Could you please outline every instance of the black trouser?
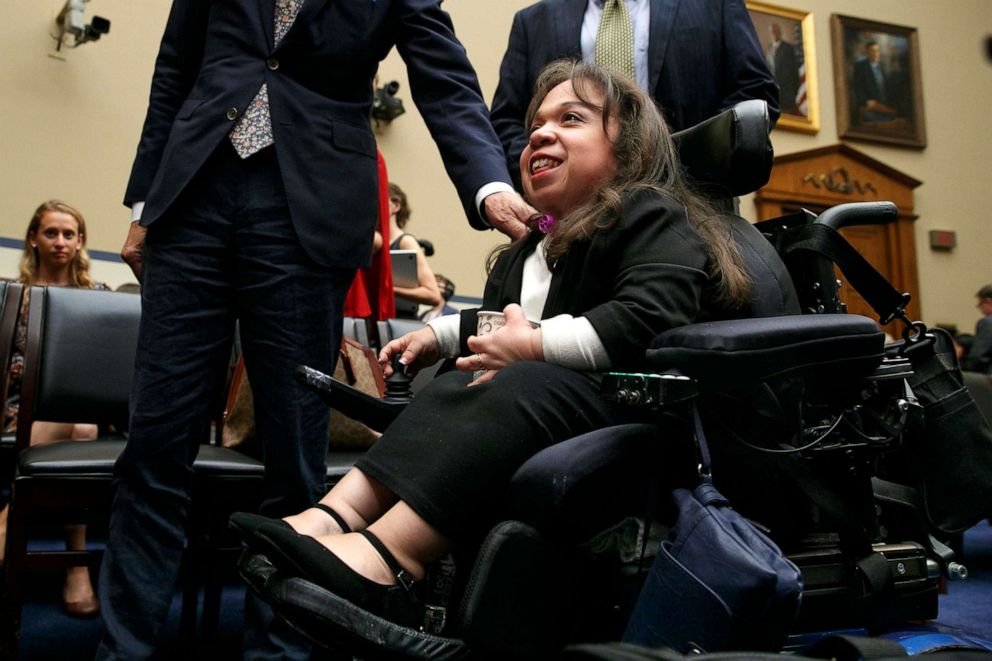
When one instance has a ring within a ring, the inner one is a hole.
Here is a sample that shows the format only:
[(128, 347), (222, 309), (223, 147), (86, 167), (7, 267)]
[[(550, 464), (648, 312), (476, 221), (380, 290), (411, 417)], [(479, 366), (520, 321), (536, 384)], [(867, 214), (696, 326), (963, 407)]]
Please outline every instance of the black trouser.
[[(130, 437), (115, 470), (115, 490), (107, 549), (101, 571), (99, 589), (105, 630), (98, 657), (135, 659), (148, 657), (156, 648), (175, 591), (185, 542), (192, 464), (208, 429), (229, 362), (235, 319), (239, 319), (242, 346), (254, 396), (257, 433), (262, 442), (266, 467), (262, 513), (280, 517), (310, 507), (324, 492), (328, 412), (318, 398), (294, 382), (293, 369), (300, 363), (331, 373), (341, 331), (343, 301), (354, 270), (321, 268), (306, 255), (293, 229), (274, 151), (271, 147), (242, 162), (225, 140), (165, 216), (148, 228), (143, 268), (142, 316), (131, 401)], [(273, 656), (284, 659), (287, 653), (273, 649)], [(258, 611), (248, 607), (249, 620)]]

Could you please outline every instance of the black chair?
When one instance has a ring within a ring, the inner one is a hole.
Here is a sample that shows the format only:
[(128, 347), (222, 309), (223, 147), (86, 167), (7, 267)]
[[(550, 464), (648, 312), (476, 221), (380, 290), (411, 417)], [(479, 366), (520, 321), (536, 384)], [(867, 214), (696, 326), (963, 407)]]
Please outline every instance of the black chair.
[(366, 346), (374, 348), (375, 344), (371, 340), (369, 329), (369, 321), (363, 318), (353, 317), (345, 317), (343, 325), (343, 335), (352, 339)]
[[(28, 546), (29, 531), (38, 524), (103, 523), (110, 508), (112, 469), (125, 443), (122, 433), (127, 429), (128, 403), (140, 315), (140, 295), (60, 287), (34, 287), (31, 292), (22, 391), (17, 434), (17, 463), (12, 489), (5, 563), (8, 603), (16, 645), (27, 570), (62, 568), (96, 562), (103, 550), (65, 551), (30, 550)], [(228, 448), (203, 445), (195, 464), (194, 509), (212, 507), (245, 492), (255, 499), (261, 480), (260, 463)], [(88, 442), (65, 441), (29, 448), (32, 424), (35, 420), (94, 423), (117, 432)], [(187, 584), (187, 602), (195, 602), (195, 586)], [(231, 509), (243, 508), (244, 500)]]
[[(6, 406), (8, 391), (9, 369), (13, 351), (17, 326), (20, 316), (20, 312), (23, 293), (23, 287), (20, 283), (8, 281), (0, 281), (0, 368), (2, 372), (0, 376), (0, 401)], [(0, 465), (3, 477), (3, 484), (8, 484), (13, 472), (13, 467), (15, 452), (15, 432), (8, 433), (4, 432), (0, 434)]]
[[(700, 406), (708, 435), (715, 429), (743, 437), (734, 454), (713, 459), (718, 486), (724, 478), (733, 504), (746, 514), (783, 519), (772, 531), (803, 568), (806, 587), (799, 629), (840, 626), (877, 626), (902, 619), (931, 617), (936, 613), (937, 577), (947, 559), (930, 553), (920, 541), (927, 531), (915, 530), (912, 540), (889, 537), (872, 495), (872, 462), (897, 444), (903, 419), (898, 416), (908, 362), (884, 359), (884, 335), (874, 320), (843, 314), (799, 315), (806, 292), (796, 292), (791, 274), (769, 240), (740, 218), (731, 227), (758, 291), (750, 319), (685, 326), (659, 336), (645, 358), (646, 374), (612, 376), (604, 382), (604, 396), (645, 409), (646, 423), (601, 430), (552, 446), (532, 457), (516, 474), (507, 495), (506, 522), (495, 526), (477, 554), (458, 609), (440, 635), (400, 627), (368, 614), (345, 609), (325, 591), (305, 580), (276, 571), (263, 556), (247, 554), (241, 560), (242, 575), (284, 618), (322, 646), (367, 658), (547, 658), (566, 642), (617, 639), (639, 586), (639, 565), (604, 569), (576, 550), (576, 543), (630, 515), (644, 514), (658, 468), (692, 456), (689, 438), (671, 438), (652, 418), (671, 407)], [(679, 136), (680, 148), (709, 155), (719, 166), (708, 170), (706, 158), (684, 158), (691, 174), (726, 194), (740, 194), (766, 181), (770, 162), (764, 105), (748, 102)], [(775, 455), (768, 438), (724, 420), (722, 404), (740, 397), (763, 399), (763, 404), (781, 407), (780, 426), (796, 438), (789, 454)], [(756, 472), (737, 476), (729, 467), (750, 462)], [(871, 583), (868, 573), (883, 574), (884, 590)], [(839, 215), (859, 216), (849, 210), (823, 216), (829, 224)], [(784, 478), (776, 492), (768, 488), (774, 474)], [(814, 282), (832, 296), (833, 273), (828, 282)], [(819, 494), (805, 491), (805, 482), (823, 486)], [(778, 507), (793, 501), (800, 505), (799, 512)], [(339, 399), (351, 396), (335, 386)]]

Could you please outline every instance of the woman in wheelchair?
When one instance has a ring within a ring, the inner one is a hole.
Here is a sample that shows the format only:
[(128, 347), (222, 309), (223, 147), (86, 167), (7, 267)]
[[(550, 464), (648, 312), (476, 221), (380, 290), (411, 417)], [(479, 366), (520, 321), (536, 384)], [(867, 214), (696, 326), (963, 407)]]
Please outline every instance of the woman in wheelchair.
[(723, 219), (687, 186), (667, 127), (651, 100), (626, 78), (587, 64), (560, 61), (548, 66), (540, 78), (527, 117), (531, 138), (519, 161), (526, 197), (542, 214), (529, 235), (496, 255), (486, 286), (482, 309), (506, 312), (506, 326), (487, 336), (476, 336), (477, 310), (441, 318), (384, 346), (379, 357), (388, 376), (394, 353), (409, 373), (445, 357), (457, 357), (456, 369), (439, 376), (411, 403), (348, 474), (313, 508), (281, 521), (239, 512), (230, 521), (250, 546), (282, 570), (307, 579), (359, 607), (400, 624), (416, 626), (423, 620), (417, 587), (427, 568), (455, 545), (475, 543), (497, 519), (506, 487), (514, 471), (540, 449), (595, 429), (626, 422), (629, 414), (600, 397), (598, 375), (605, 370), (637, 369), (652, 338), (667, 329), (699, 321), (740, 316), (749, 304), (750, 282)]

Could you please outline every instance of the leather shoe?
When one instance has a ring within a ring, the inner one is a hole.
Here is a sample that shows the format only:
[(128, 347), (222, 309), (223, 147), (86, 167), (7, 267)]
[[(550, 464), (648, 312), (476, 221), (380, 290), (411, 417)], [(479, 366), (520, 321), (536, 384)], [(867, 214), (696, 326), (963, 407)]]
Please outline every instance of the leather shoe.
[[(235, 512), (229, 519), (229, 527), (237, 532), (250, 547), (255, 548), (257, 541), (257, 532), (262, 526), (269, 525), (278, 526), (295, 533), (294, 529), (284, 520), (248, 512)], [(312, 507), (323, 511), (332, 517), (345, 534), (352, 531), (344, 520), (333, 508), (321, 503), (317, 503)]]
[(424, 582), (415, 582), (411, 574), (401, 567), (395, 558), (374, 534), (366, 530), (359, 531), (379, 554), (396, 577), (398, 584), (385, 586), (360, 575), (314, 538), (296, 533), (279, 525), (263, 525), (256, 532), (257, 550), (266, 556), (280, 570), (308, 580), (368, 612), (400, 625), (417, 628), (423, 624), (425, 607), (419, 593)]

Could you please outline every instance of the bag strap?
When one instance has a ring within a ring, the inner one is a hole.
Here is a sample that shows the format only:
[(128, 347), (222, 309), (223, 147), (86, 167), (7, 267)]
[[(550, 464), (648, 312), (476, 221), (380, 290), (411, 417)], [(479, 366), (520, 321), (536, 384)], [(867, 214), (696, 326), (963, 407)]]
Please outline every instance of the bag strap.
[(865, 528), (859, 524), (860, 518), (846, 502), (824, 484), (812, 471), (801, 457), (796, 458), (791, 455), (761, 454), (765, 459), (778, 468), (780, 473), (784, 475), (809, 497), (811, 501), (825, 513), (838, 528), (842, 548), (858, 559), (855, 563), (866, 588), (866, 597), (871, 598), (885, 593), (892, 588), (893, 583), (887, 560), (881, 553), (875, 551)]
[[(697, 471), (702, 482), (712, 484), (710, 452), (705, 436), (697, 402), (694, 398), (690, 404), (692, 415), (693, 436), (697, 453)], [(639, 559), (639, 569), (644, 570), (642, 564), (646, 557), (647, 547), (651, 525), (657, 512), (657, 502), (661, 489), (661, 479), (657, 471), (653, 471), (648, 486), (647, 505), (645, 509), (645, 525), (642, 538)]]
[(351, 362), (351, 358), (346, 348), (346, 342), (349, 338), (343, 337), (341, 347), (340, 345), (338, 359), (342, 367), (348, 384), (350, 385), (354, 385), (356, 378), (354, 368)]
[(386, 385), (376, 352), (369, 347), (347, 336), (342, 336), (341, 355), (344, 362), (350, 385), (356, 385), (361, 373), (372, 377), (377, 397), (382, 398), (386, 393)]
[(851, 284), (864, 298), (878, 315), (883, 325), (887, 324), (896, 319), (901, 319), (909, 324), (905, 317), (905, 309), (911, 299), (910, 293), (900, 293), (856, 250), (834, 229), (826, 225), (813, 222), (785, 230), (786, 239), (784, 251), (786, 255), (799, 251), (813, 252), (829, 259), (839, 267)]
[(712, 482), (711, 469), (711, 457), (707, 441), (705, 435), (697, 401), (694, 398), (691, 403), (692, 420), (693, 428), (693, 436), (697, 452), (698, 464), (697, 470), (701, 479), (705, 482)]

